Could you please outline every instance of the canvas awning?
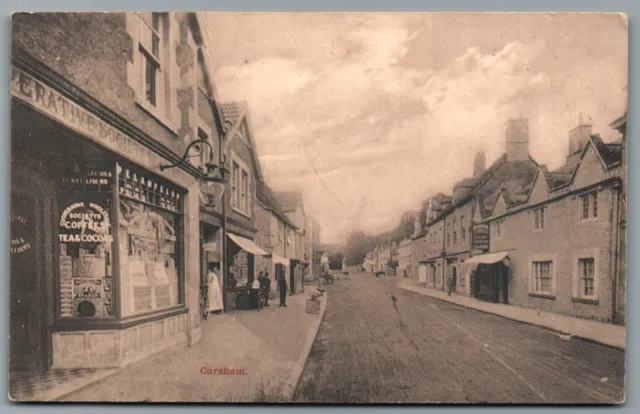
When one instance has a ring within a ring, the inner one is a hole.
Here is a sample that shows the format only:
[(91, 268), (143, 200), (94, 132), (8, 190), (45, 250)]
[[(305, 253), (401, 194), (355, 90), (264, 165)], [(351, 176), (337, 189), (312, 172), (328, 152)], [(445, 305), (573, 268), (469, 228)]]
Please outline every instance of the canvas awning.
[(271, 254), (271, 258), (274, 263), (278, 263), (283, 265), (285, 266), (289, 266), (290, 264), (290, 260), (282, 257), (275, 254)]
[(268, 253), (255, 244), (253, 241), (247, 238), (232, 234), (228, 233), (228, 237), (243, 250), (249, 253), (260, 256), (268, 256)]
[(473, 256), (466, 260), (463, 264), (476, 264), (474, 265), (483, 264), (493, 264), (505, 261), (504, 265), (508, 265), (508, 260), (509, 252), (497, 252), (495, 253), (491, 253)]

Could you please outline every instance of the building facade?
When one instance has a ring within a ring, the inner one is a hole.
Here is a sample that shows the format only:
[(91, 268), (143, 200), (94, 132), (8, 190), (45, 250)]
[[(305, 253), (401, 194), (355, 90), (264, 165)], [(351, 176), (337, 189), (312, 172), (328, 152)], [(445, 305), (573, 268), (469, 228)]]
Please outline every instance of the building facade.
[(278, 292), (277, 276), (280, 271), (290, 275), (291, 267), (291, 262), (290, 258), (293, 252), (292, 247), (287, 241), (287, 235), (295, 231), (295, 226), (288, 218), (279, 202), (264, 181), (257, 181), (257, 198), (258, 202), (257, 215), (257, 222), (258, 232), (255, 239), (261, 248), (270, 254), (268, 256), (260, 258), (257, 264), (258, 271), (268, 271), (271, 282), (271, 289), (270, 296), (274, 297)]
[(304, 286), (305, 274), (309, 271), (310, 259), (307, 254), (306, 250), (305, 235), (305, 227), (306, 217), (303, 204), (302, 194), (298, 192), (278, 192), (274, 194), (281, 204), (284, 212), (296, 227), (289, 233), (288, 240), (291, 244), (292, 248), (291, 262), (292, 261), (289, 277), (289, 284), (290, 294), (298, 294), (304, 292)]
[[(173, 168), (160, 168), (177, 164), (188, 145), (197, 138), (199, 126), (215, 131), (215, 107), (209, 99), (199, 100), (200, 86), (213, 85), (207, 78), (199, 23), (195, 13), (143, 13), (77, 14), (14, 14), (11, 82), (12, 122), (12, 150), (10, 358), (12, 369), (40, 370), (52, 368), (96, 368), (121, 366), (172, 346), (197, 342), (201, 334), (199, 304), (201, 269), (200, 220), (202, 170), (198, 161)], [(217, 135), (213, 131), (208, 138), (215, 150)], [(221, 162), (220, 153), (214, 153), (214, 162)]]
[(225, 232), (227, 236), (224, 247), (226, 262), (224, 292), (225, 310), (237, 309), (239, 303), (244, 302), (248, 290), (258, 275), (258, 263), (269, 254), (256, 243), (255, 238), (258, 232), (257, 223), (257, 185), (263, 178), (256, 150), (248, 107), (245, 102), (229, 102), (220, 104), (225, 131), (222, 147), (223, 156), (229, 166), (230, 177), (225, 194)]
[(582, 125), (570, 132), (570, 151), (565, 165), (552, 172), (541, 166), (532, 185), (514, 191), (502, 190), (481, 221), (489, 224), (491, 231), (491, 252), (508, 252), (509, 265), (505, 280), (499, 288), (501, 301), (525, 307), (607, 322), (621, 320), (618, 289), (618, 277), (621, 215), (620, 202), (623, 193), (622, 142), (606, 144), (597, 136), (590, 135), (590, 126)]

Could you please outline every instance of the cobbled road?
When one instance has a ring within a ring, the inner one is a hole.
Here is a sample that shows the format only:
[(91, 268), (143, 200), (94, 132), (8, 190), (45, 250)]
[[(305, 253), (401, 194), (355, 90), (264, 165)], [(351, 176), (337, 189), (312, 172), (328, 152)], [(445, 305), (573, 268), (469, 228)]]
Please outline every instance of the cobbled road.
[[(369, 273), (353, 273), (327, 286), (329, 297), (325, 316), (294, 396), (295, 402), (364, 403), (376, 402), (435, 403), (541, 403), (608, 404), (620, 402), (624, 399), (625, 352), (576, 339), (565, 341), (553, 332), (458, 306), (397, 288), (395, 279), (378, 279)], [(395, 307), (391, 297), (392, 293), (396, 299)]]

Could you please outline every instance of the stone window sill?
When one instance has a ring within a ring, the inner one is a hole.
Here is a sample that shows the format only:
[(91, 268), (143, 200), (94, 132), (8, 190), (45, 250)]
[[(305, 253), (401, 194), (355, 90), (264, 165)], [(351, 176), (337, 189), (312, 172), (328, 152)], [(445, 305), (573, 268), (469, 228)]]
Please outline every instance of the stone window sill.
[(173, 126), (169, 118), (165, 116), (160, 113), (159, 109), (148, 103), (143, 99), (136, 97), (136, 105), (175, 135), (177, 136), (178, 134), (176, 130)]
[(541, 293), (530, 292), (528, 296), (533, 297), (545, 299), (554, 300), (556, 299), (554, 295)]
[(579, 298), (574, 297), (573, 299), (572, 297), (572, 302), (576, 303), (580, 303), (593, 305), (597, 305), (599, 304), (599, 300), (598, 299), (586, 298)]

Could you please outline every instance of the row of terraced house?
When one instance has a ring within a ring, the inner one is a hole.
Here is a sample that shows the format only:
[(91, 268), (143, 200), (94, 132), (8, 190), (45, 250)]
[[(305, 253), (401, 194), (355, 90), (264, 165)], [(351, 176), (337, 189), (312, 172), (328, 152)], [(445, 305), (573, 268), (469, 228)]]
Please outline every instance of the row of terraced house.
[(221, 102), (212, 74), (214, 62), (207, 51), (206, 16), (195, 13), (45, 13), (14, 15), (11, 76), (12, 132), (10, 290), (10, 369), (34, 372), (56, 368), (93, 368), (118, 367), (176, 345), (197, 343), (201, 335), (201, 298), (212, 273), (217, 274), (222, 300), (212, 310), (231, 311), (246, 303), (239, 300), (261, 271), (270, 272), (272, 295), (276, 295), (276, 274), (284, 271), (291, 294), (299, 293), (320, 265), (318, 224), (306, 214), (300, 193), (273, 193), (262, 174), (247, 103)]
[(509, 304), (617, 324), (625, 324), (626, 306), (626, 133), (627, 118), (625, 114), (611, 123), (611, 127), (620, 132), (622, 139), (606, 144), (599, 136), (592, 134), (592, 126), (582, 123), (569, 132), (568, 151), (564, 165), (552, 171), (537, 162), (529, 153), (529, 131), (527, 119), (512, 119), (507, 122), (505, 130), (506, 152), (486, 169), (484, 153), (479, 152), (474, 161), (473, 176), (455, 183), (451, 195), (440, 193), (430, 198), (422, 215), (417, 214), (414, 234), (402, 244), (411, 246), (409, 252), (399, 256), (405, 275), (426, 287), (445, 291), (450, 289), (457, 294), (492, 302)]

